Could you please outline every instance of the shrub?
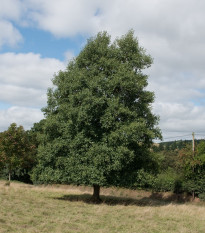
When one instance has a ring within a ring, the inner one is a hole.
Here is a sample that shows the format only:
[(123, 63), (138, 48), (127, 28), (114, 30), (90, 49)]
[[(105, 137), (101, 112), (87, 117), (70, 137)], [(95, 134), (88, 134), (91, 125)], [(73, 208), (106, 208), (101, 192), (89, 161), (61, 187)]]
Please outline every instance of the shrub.
[(135, 183), (133, 184), (134, 188), (138, 188), (142, 189), (143, 188), (147, 189), (151, 189), (154, 181), (155, 179), (154, 175), (145, 171), (143, 170), (145, 169), (140, 169), (137, 173), (137, 175)]
[(198, 196), (200, 199), (205, 201), (205, 191), (204, 193), (200, 193)]
[(194, 190), (195, 194), (199, 197), (202, 197), (202, 199), (205, 192), (205, 172), (204, 172), (200, 174), (197, 174), (191, 178), (189, 177), (184, 179), (183, 184), (183, 191), (187, 192), (191, 194)]
[(179, 175), (177, 175), (175, 171), (170, 168), (167, 168), (169, 169), (157, 175), (156, 179), (154, 181), (153, 185), (153, 189), (156, 191), (173, 191), (173, 192), (177, 189), (179, 189), (180, 182)]

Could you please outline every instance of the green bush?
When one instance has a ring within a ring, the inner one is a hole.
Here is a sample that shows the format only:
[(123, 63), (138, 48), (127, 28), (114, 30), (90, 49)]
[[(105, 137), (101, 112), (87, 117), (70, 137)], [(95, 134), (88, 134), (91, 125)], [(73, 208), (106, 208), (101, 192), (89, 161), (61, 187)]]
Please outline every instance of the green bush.
[(174, 186), (174, 191), (173, 189), (174, 193), (182, 193), (183, 191), (183, 178), (180, 176), (176, 178)]
[[(25, 169), (16, 169), (16, 170), (11, 172), (11, 180), (20, 181), (26, 183), (32, 183), (31, 179), (30, 178), (29, 171)], [(8, 180), (8, 170), (7, 168), (3, 168), (1, 169), (0, 170), (0, 179), (7, 180)]]
[(165, 171), (157, 175), (155, 175), (145, 171), (144, 169), (139, 170), (136, 177), (135, 182), (133, 185), (134, 188), (147, 189), (151, 189), (158, 192), (163, 191), (172, 191), (176, 193), (179, 193), (183, 191), (183, 187), (182, 189), (183, 183), (182, 179), (179, 174), (178, 176), (176, 173), (173, 169), (170, 168)]
[(155, 179), (155, 176), (152, 174), (145, 171), (143, 170), (145, 169), (140, 169), (137, 173), (137, 175), (135, 183), (133, 184), (134, 188), (147, 189), (152, 189), (152, 186)]
[(156, 191), (173, 191), (173, 193), (176, 189), (178, 191), (180, 184), (179, 174), (178, 176), (175, 171), (169, 168), (169, 169), (157, 175), (157, 176), (153, 183), (152, 188)]
[(0, 171), (0, 179), (7, 180), (8, 178), (8, 170), (5, 168), (1, 168)]
[(187, 192), (191, 194), (194, 191), (196, 195), (197, 195), (201, 198), (203, 198), (203, 196), (205, 192), (205, 172), (200, 173), (202, 174), (196, 174), (195, 176), (191, 177), (185, 178), (183, 182), (183, 191)]
[(200, 193), (198, 196), (200, 199), (205, 201), (205, 193)]

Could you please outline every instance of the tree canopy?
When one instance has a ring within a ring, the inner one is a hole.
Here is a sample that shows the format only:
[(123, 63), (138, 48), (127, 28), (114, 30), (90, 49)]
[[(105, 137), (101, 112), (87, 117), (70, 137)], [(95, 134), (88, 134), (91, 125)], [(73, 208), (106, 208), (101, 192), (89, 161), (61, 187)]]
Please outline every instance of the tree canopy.
[(87, 43), (78, 56), (69, 63), (65, 71), (61, 71), (53, 78), (54, 89), (48, 89), (48, 97), (47, 106), (43, 109), (46, 119), (43, 125), (43, 131), (41, 134), (41, 143), (38, 150), (38, 158), (39, 162), (33, 173), (33, 181), (43, 183), (69, 183), (90, 185), (94, 186), (95, 194), (98, 195), (100, 186), (111, 185), (122, 185), (129, 181), (133, 173), (144, 166), (149, 164), (151, 160), (150, 152), (149, 148), (152, 143), (153, 139), (161, 137), (160, 131), (157, 126), (158, 122), (158, 117), (152, 113), (151, 105), (154, 100), (154, 93), (147, 90), (148, 80), (148, 76), (142, 72), (146, 68), (150, 67), (152, 63), (152, 59), (143, 48), (139, 46), (138, 40), (134, 36), (134, 31), (129, 31), (127, 34), (117, 39), (112, 43), (109, 35), (105, 32), (98, 33), (96, 37), (89, 39)]
[(35, 156), (36, 152), (36, 148), (34, 140), (31, 137), (28, 132), (24, 130), (23, 126), (17, 126), (16, 123), (12, 123), (6, 131), (0, 133), (0, 168), (3, 169), (3, 168), (7, 170), (8, 172), (9, 177), (9, 181), (10, 181), (12, 172), (14, 173), (20, 170), (26, 169), (27, 171), (32, 168), (36, 161), (36, 157)]

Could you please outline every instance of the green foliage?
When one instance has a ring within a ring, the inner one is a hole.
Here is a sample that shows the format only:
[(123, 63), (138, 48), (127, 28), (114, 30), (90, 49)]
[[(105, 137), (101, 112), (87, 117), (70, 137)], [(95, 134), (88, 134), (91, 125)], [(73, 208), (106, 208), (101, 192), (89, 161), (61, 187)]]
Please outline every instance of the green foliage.
[(75, 60), (71, 61), (64, 72), (60, 71), (53, 79), (53, 84), (57, 87), (48, 90), (48, 103), (47, 107), (43, 109), (46, 119), (43, 125), (43, 132), (40, 137), (41, 141), (38, 151), (38, 164), (33, 173), (32, 178), (35, 182), (50, 183), (70, 183), (92, 185), (94, 184), (102, 186), (107, 185), (119, 185), (123, 183), (125, 179), (133, 181), (130, 177), (134, 177), (136, 171), (147, 165), (151, 166), (150, 157), (150, 147), (154, 138), (161, 137), (160, 131), (156, 126), (158, 122), (158, 117), (151, 112), (151, 104), (154, 99), (154, 94), (146, 90), (147, 84), (147, 75), (143, 74), (142, 70), (149, 67), (152, 62), (152, 58), (146, 54), (144, 49), (140, 47), (137, 40), (132, 30), (124, 36), (112, 43), (109, 35), (105, 32), (100, 33), (95, 37), (90, 39)]
[(137, 173), (135, 183), (134, 181), (133, 188), (148, 189), (152, 189), (153, 187), (153, 183), (155, 180), (155, 176), (149, 172), (147, 172), (143, 169), (140, 169)]
[(200, 199), (205, 201), (205, 191), (204, 193), (200, 193), (198, 196)]
[(169, 151), (165, 151), (161, 152), (161, 155), (163, 158), (161, 162), (161, 169), (162, 171), (166, 171), (169, 167), (170, 168), (176, 171), (177, 171), (177, 164), (179, 159), (178, 156), (178, 151), (175, 151), (171, 150)]
[(31, 170), (32, 166), (36, 163), (35, 162), (36, 147), (32, 137), (29, 133), (29, 132), (24, 130), (22, 126), (17, 127), (16, 123), (12, 123), (8, 129), (0, 134), (0, 162), (1, 172), (4, 177), (5, 172), (6, 173), (12, 175), (13, 177), (20, 176), (27, 174), (29, 170)]
[(205, 193), (205, 173), (204, 171), (199, 174), (193, 174), (193, 176), (191, 177), (185, 177), (183, 183), (183, 190), (189, 193), (192, 193), (194, 191), (196, 195), (201, 196), (199, 195)]
[(205, 142), (203, 141), (201, 142), (200, 142), (196, 148), (196, 150), (193, 155), (193, 153), (191, 145), (189, 145), (185, 148), (180, 151), (179, 152), (179, 165), (184, 171), (185, 176), (188, 178), (199, 175), (204, 171), (205, 165)]
[[(192, 194), (193, 192), (201, 198), (205, 192), (205, 175), (204, 171), (205, 165), (205, 141), (199, 141), (196, 145), (196, 149), (193, 155), (192, 146), (190, 141), (179, 141), (174, 143), (172, 142), (161, 143), (160, 145), (163, 145), (159, 151), (157, 148), (152, 149), (159, 152), (155, 153), (157, 156), (161, 155), (162, 159), (160, 165), (159, 174), (155, 177), (151, 183), (152, 184), (151, 188), (157, 191), (172, 191), (176, 193), (185, 192)], [(180, 150), (176, 149), (176, 146), (183, 148)]]
[(181, 186), (180, 182), (180, 178), (179, 174), (176, 174), (176, 173), (173, 169), (169, 168), (167, 170), (162, 172), (163, 173), (158, 174), (153, 182), (153, 189), (156, 191), (168, 191), (179, 192), (180, 187), (178, 186)]
[(205, 165), (205, 143), (204, 141), (200, 141), (196, 147), (194, 154), (193, 153), (191, 145), (187, 145), (186, 147), (179, 151), (179, 156), (178, 165), (183, 175), (183, 179), (181, 189), (186, 192), (190, 193), (194, 192), (195, 194), (199, 196), (203, 195), (204, 192), (205, 194), (205, 171), (204, 173)]
[(197, 161), (196, 164), (196, 169), (198, 173), (203, 170), (205, 169), (205, 141), (201, 141), (198, 145), (197, 148), (197, 152), (195, 157), (194, 155), (195, 160)]
[(141, 169), (136, 173), (135, 178), (135, 182), (133, 183), (131, 188), (136, 188), (152, 190), (154, 191), (161, 192), (172, 191), (170, 192), (180, 193), (184, 191), (183, 182), (181, 175), (176, 173), (172, 168), (169, 168), (165, 171), (161, 171), (160, 173), (156, 174), (146, 171), (143, 169)]

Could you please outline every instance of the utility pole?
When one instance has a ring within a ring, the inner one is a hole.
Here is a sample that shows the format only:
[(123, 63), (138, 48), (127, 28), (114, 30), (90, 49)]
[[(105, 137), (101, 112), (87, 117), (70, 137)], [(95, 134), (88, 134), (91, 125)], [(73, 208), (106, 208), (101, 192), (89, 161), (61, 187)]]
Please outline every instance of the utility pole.
[(194, 158), (195, 150), (195, 137), (194, 139), (195, 135), (193, 131), (192, 136), (192, 146), (193, 156)]
[[(194, 137), (195, 135), (193, 131), (192, 136), (192, 146), (193, 158), (195, 154), (195, 138)], [(195, 193), (193, 189), (192, 195), (193, 201), (195, 198)], [(194, 172), (194, 167), (193, 169), (193, 174)]]

